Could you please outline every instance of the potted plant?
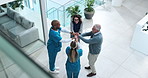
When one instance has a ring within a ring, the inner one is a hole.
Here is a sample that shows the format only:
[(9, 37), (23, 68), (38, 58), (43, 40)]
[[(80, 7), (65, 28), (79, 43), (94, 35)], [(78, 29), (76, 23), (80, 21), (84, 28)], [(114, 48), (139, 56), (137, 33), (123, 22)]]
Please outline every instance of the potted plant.
[(24, 8), (23, 1), (24, 0), (16, 0), (14, 1), (9, 3), (9, 5), (12, 9), (16, 10), (14, 9), (19, 8), (23, 9)]
[(93, 15), (94, 15), (95, 11), (93, 7), (95, 0), (85, 0), (85, 6), (86, 8), (84, 10), (84, 14), (86, 19), (92, 19)]
[(79, 9), (79, 6), (77, 5), (73, 6), (71, 6), (66, 9), (66, 10), (68, 14), (68, 18), (69, 16), (73, 17), (73, 15), (80, 15), (81, 13)]

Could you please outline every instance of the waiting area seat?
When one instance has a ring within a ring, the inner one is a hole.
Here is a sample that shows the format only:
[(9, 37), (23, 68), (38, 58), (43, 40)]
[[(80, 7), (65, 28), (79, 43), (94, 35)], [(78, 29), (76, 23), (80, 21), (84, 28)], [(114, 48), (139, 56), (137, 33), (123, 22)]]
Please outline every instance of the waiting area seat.
[(39, 35), (38, 30), (34, 25), (34, 22), (32, 22), (24, 17), (20, 15), (20, 14), (13, 10), (9, 8), (7, 8), (7, 11), (4, 15), (0, 16), (0, 30), (4, 33), (9, 37), (16, 43), (20, 46), (23, 47), (39, 39)]

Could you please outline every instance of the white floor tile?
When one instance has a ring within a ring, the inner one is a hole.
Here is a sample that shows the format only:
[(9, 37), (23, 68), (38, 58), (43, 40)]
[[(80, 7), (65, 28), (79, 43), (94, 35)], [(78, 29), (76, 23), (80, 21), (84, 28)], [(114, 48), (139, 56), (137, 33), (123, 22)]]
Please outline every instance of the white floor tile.
[[(24, 78), (25, 76), (26, 78), (30, 78), (27, 75), (24, 75), (25, 73), (22, 71), (22, 69), (20, 69), (21, 68), (14, 64), (14, 65), (13, 65), (10, 67), (4, 70), (6, 70), (6, 72), (9, 78)], [(24, 75), (24, 76), (23, 76)]]
[[(109, 59), (102, 56), (99, 56), (95, 65), (97, 73), (97, 75), (101, 78), (109, 78), (113, 73), (113, 72), (120, 66), (115, 63), (109, 60)], [(97, 77), (96, 76), (96, 78), (97, 78)]]
[(18, 78), (31, 78), (25, 73), (24, 73)]
[[(106, 57), (107, 58), (111, 60), (117, 64), (120, 65), (130, 56), (132, 52), (130, 52), (122, 48), (121, 48), (117, 45), (111, 44), (113, 45), (111, 45), (104, 49), (101, 53), (101, 55)], [(121, 43), (121, 45), (122, 45), (122, 44)]]
[[(132, 10), (132, 12), (136, 14), (136, 15), (140, 17), (144, 17), (146, 12), (147, 12), (148, 8), (144, 8), (143, 6), (140, 6), (145, 4), (140, 4), (139, 6), (135, 6)], [(146, 5), (148, 3), (147, 1)], [(147, 5), (147, 7), (148, 7), (148, 6)]]
[[(0, 72), (3, 71), (3, 66), (0, 60)], [(1, 59), (0, 59), (1, 60)]]
[(129, 8), (130, 9), (131, 9), (138, 5), (139, 4), (141, 4), (139, 3), (145, 0), (127, 0), (122, 4), (125, 6)]
[[(34, 61), (40, 65), (40, 66), (45, 67), (47, 68), (48, 66), (48, 56), (46, 47), (44, 45), (44, 47), (40, 49), (36, 52), (30, 55), (30, 56)], [(44, 58), (43, 59), (43, 57), (44, 57)]]
[(147, 60), (148, 62), (148, 57), (144, 55), (143, 54), (138, 52), (134, 52), (123, 64), (122, 66), (126, 69), (136, 74), (140, 77), (143, 78), (148, 78), (148, 64)]
[(123, 49), (127, 52), (133, 52), (134, 50), (130, 48), (131, 40), (132, 40), (133, 30), (129, 29), (130, 30), (127, 30), (117, 38), (117, 40), (113, 43)]
[(0, 78), (7, 78), (3, 70), (2, 72), (1, 70), (0, 74)]
[[(84, 26), (83, 27), (83, 32), (86, 32), (91, 31), (93, 25), (97, 23), (102, 25), (102, 27), (101, 31), (103, 35), (104, 40), (102, 46), (102, 50), (95, 65), (97, 71), (97, 75), (91, 78), (148, 78), (148, 57), (144, 55), (141, 53), (137, 52), (130, 48), (130, 44), (134, 30), (136, 23), (142, 18), (144, 13), (148, 10), (148, 1), (146, 0), (125, 0), (122, 7), (112, 7), (108, 5), (108, 10), (107, 8), (99, 7), (95, 8), (95, 12), (96, 11), (94, 16), (92, 20), (83, 19)], [(2, 55), (0, 55), (2, 58), (2, 62), (4, 62), (4, 67), (7, 68), (6, 71), (9, 77), (10, 78), (28, 78), (26, 74), (21, 71), (16, 65), (11, 65), (14, 63), (11, 61), (6, 57)], [(61, 78), (66, 78), (65, 61), (66, 63), (67, 56), (65, 52), (66, 47), (69, 46), (69, 43), (63, 43), (62, 50), (58, 53), (56, 61), (56, 66), (60, 67), (60, 73), (54, 76)], [(30, 55), (33, 59), (43, 67), (48, 70), (48, 56), (46, 46), (41, 49)], [(83, 67), (88, 66), (88, 61), (87, 56), (89, 51), (88, 46), (88, 44), (85, 44), (82, 40), (81, 43), (83, 50), (83, 55), (81, 58), (81, 72), (80, 70), (79, 78), (86, 78), (86, 75), (92, 71), (85, 70)], [(71, 37), (67, 34), (62, 33), (62, 37), (66, 39)], [(4, 71), (0, 72), (0, 78), (5, 78)], [(28, 48), (29, 49), (31, 50), (32, 49)]]
[(132, 26), (138, 22), (142, 17), (137, 16), (134, 11), (133, 13), (133, 10), (131, 10), (124, 6), (116, 8), (115, 8), (122, 17), (127, 23), (128, 25)]
[(1, 61), (3, 65), (4, 68), (8, 68), (10, 66), (14, 64), (14, 62), (3, 53), (1, 51)]
[(34, 42), (29, 45), (24, 47), (25, 48), (22, 48), (27, 55), (29, 55), (35, 52), (44, 46), (44, 43), (42, 41), (38, 40)]
[(133, 73), (129, 71), (128, 71), (125, 69), (121, 67), (116, 71), (115, 71), (111, 77), (109, 78), (142, 78)]

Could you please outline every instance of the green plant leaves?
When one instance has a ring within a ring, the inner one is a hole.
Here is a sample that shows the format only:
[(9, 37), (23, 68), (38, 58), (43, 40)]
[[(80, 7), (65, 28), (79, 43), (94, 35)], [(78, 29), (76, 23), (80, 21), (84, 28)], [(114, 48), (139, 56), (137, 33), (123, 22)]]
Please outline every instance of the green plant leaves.
[(79, 11), (79, 6), (77, 5), (73, 6), (71, 6), (66, 9), (66, 10), (68, 13), (68, 17), (71, 16), (76, 15), (80, 15), (81, 13), (80, 9)]
[(15, 10), (16, 8), (20, 7), (22, 10), (24, 8), (23, 4), (23, 0), (17, 0), (13, 2), (11, 2), (9, 3), (10, 7)]
[(93, 7), (95, 0), (85, 0), (86, 9), (84, 9), (88, 12), (90, 12), (94, 11)]

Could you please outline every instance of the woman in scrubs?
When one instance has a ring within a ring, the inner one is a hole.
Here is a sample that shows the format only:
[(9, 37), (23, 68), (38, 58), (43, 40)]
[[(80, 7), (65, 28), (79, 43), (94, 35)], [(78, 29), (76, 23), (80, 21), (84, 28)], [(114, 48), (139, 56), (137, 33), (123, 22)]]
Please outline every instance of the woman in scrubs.
[(68, 57), (66, 63), (67, 78), (78, 78), (79, 72), (81, 67), (80, 62), (80, 56), (82, 56), (82, 50), (79, 43), (78, 42), (78, 38), (76, 41), (72, 41), (70, 45), (71, 46), (66, 48), (66, 53)]

